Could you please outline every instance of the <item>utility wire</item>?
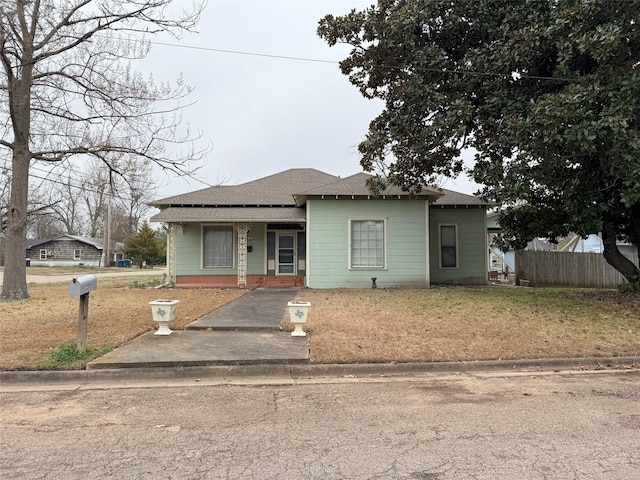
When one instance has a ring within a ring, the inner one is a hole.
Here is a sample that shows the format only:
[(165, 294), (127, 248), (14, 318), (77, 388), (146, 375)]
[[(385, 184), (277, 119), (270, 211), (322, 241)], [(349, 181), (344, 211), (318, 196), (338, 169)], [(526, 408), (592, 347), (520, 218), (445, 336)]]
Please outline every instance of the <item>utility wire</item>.
[[(70, 186), (77, 189), (97, 194), (101, 194), (102, 193), (106, 196), (112, 196), (124, 201), (133, 202), (133, 198), (120, 194), (112, 194), (108, 192), (101, 192), (96, 189), (88, 187), (85, 185), (79, 185), (72, 182), (71, 181), (67, 182), (60, 180), (44, 177), (30, 173), (29, 176), (34, 178), (55, 184), (65, 186)], [(52, 171), (48, 171), (35, 168), (36, 167), (31, 167), (31, 171), (34, 169), (44, 173), (52, 173)]]
[[(72, 182), (70, 178), (68, 183), (62, 180), (47, 178), (54, 173), (60, 178), (63, 174), (59, 172), (55, 172), (55, 169), (47, 170), (42, 169), (35, 166), (31, 166), (29, 176), (36, 179), (64, 186), (69, 185), (74, 188), (98, 194), (103, 193), (98, 190), (90, 188), (84, 184), (73, 183), (81, 180), (73, 178), (74, 182)], [(107, 194), (118, 198), (124, 201), (134, 202), (132, 198), (128, 196), (124, 196), (120, 193), (113, 195), (107, 192)], [(4, 160), (1, 168), (5, 168), (11, 171), (11, 168), (8, 161)], [(203, 181), (197, 180), (200, 183), (208, 187), (216, 186), (215, 184), (211, 184)], [(30, 173), (34, 170), (47, 175), (44, 177)], [(42, 186), (42, 185), (35, 186), (36, 189)]]
[[(151, 41), (150, 39), (149, 44), (179, 48), (200, 51), (207, 51), (221, 53), (240, 55), (295, 61), (321, 63), (339, 65), (340, 61), (317, 59), (305, 57), (301, 57), (260, 53), (236, 50), (219, 49), (210, 47), (205, 47), (190, 45), (183, 45), (163, 42)], [(423, 72), (457, 75), (466, 75), (482, 77), (511, 78), (515, 80), (524, 79), (528, 79), (548, 81), (559, 81), (572, 82), (579, 81), (579, 78), (549, 77), (525, 74), (520, 72), (502, 73), (497, 73), (482, 71), (470, 71), (432, 68), (423, 68)], [(375, 68), (380, 68), (394, 70), (406, 70), (407, 66), (399, 66), (381, 64), (372, 66)], [(143, 40), (131, 39), (133, 41), (141, 41)], [(514, 73), (517, 73), (517, 78), (514, 78)]]
[(281, 55), (257, 53), (244, 51), (220, 49), (214, 48), (189, 45), (183, 45), (175, 44), (153, 41), (149, 41), (150, 44), (180, 48), (194, 50), (206, 51), (231, 54), (269, 58), (298, 61), (334, 64), (339, 64), (338, 61), (318, 59)]

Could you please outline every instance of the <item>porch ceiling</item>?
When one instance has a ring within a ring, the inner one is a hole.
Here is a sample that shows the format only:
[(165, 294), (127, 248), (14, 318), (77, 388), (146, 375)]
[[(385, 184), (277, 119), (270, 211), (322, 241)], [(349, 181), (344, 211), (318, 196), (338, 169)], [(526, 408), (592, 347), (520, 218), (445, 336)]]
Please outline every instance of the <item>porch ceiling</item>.
[(163, 210), (159, 213), (150, 218), (151, 222), (166, 222), (168, 223), (185, 222), (304, 222), (306, 217), (304, 208), (285, 207), (170, 207)]

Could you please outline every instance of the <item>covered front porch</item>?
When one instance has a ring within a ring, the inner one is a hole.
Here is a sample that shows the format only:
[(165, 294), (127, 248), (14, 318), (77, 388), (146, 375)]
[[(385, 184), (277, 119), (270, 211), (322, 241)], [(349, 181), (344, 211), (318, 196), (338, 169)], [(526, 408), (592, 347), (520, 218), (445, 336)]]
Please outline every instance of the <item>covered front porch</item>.
[(167, 224), (167, 252), (168, 282), (177, 287), (301, 287), (305, 285), (306, 267), (306, 238), (305, 223), (296, 218), (296, 221), (262, 222), (184, 222)]
[(300, 275), (275, 276), (273, 275), (246, 275), (244, 286), (239, 284), (237, 275), (221, 276), (215, 276), (177, 276), (175, 287), (191, 288), (195, 287), (204, 288), (223, 288), (244, 287), (248, 288), (267, 287), (281, 287), (279, 288), (304, 287), (305, 277)]

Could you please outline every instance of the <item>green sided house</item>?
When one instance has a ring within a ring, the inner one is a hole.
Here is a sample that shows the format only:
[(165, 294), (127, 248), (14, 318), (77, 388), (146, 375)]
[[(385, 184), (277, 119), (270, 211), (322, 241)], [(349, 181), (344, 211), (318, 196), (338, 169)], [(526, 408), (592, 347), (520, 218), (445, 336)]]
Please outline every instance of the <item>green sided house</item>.
[(162, 210), (150, 220), (165, 223), (167, 230), (167, 263), (170, 282), (177, 286), (306, 286), (312, 288), (369, 288), (374, 284), (379, 287), (425, 288), (433, 284), (487, 284), (487, 267), (486, 204), (476, 197), (442, 189), (424, 189), (421, 193), (411, 195), (393, 186), (377, 196), (372, 196), (365, 184), (370, 175), (360, 173), (344, 179), (312, 169), (291, 169), (277, 174), (235, 186), (217, 186), (156, 201), (150, 204)]

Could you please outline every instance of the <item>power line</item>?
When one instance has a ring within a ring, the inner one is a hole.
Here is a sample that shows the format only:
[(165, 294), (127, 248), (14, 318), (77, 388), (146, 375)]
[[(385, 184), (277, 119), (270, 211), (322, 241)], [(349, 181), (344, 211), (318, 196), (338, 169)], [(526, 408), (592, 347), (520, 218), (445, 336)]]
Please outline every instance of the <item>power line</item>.
[[(59, 185), (66, 186), (70, 186), (77, 189), (98, 194), (103, 193), (96, 189), (91, 188), (84, 184), (79, 184), (75, 183), (76, 180), (80, 181), (82, 180), (76, 179), (72, 183), (70, 176), (68, 179), (68, 183), (62, 180), (47, 178), (54, 173), (60, 178), (62, 176), (62, 172), (55, 172), (55, 169), (47, 170), (33, 166), (31, 166), (29, 170), (29, 177)], [(115, 195), (111, 193), (107, 193), (106, 195), (116, 197), (121, 200), (131, 202), (135, 202), (131, 197), (119, 193)], [(3, 160), (2, 166), (0, 168), (4, 168), (11, 170), (8, 160)], [(32, 173), (33, 170), (46, 174), (45, 178), (41, 176)], [(206, 182), (198, 180), (202, 184), (210, 187), (215, 186)], [(158, 187), (154, 186), (154, 190)]]
[[(55, 184), (65, 186), (70, 186), (77, 189), (97, 194), (103, 193), (107, 196), (114, 196), (123, 201), (127, 201), (133, 203), (133, 199), (131, 197), (120, 194), (113, 195), (112, 193), (106, 192), (100, 192), (99, 190), (86, 186), (86, 184), (80, 185), (76, 184), (69, 179), (68, 183), (61, 180), (47, 178), (42, 176), (36, 175), (30, 172), (29, 177), (34, 178)], [(37, 170), (37, 171), (49, 174), (53, 173), (53, 169), (49, 171), (40, 169), (32, 166), (30, 170)]]
[(333, 64), (339, 64), (338, 61), (299, 57), (282, 55), (268, 54), (234, 50), (220, 49), (208, 47), (204, 47), (189, 45), (183, 45), (160, 42), (153, 41), (149, 41), (150, 44), (180, 48), (194, 50), (206, 51), (231, 54), (269, 58), (288, 60), (310, 62)]
[[(236, 50), (220, 49), (209, 47), (205, 47), (190, 45), (184, 45), (153, 41), (149, 41), (150, 44), (191, 50), (202, 51), (259, 57), (295, 61), (299, 61), (339, 65), (340, 61), (329, 60), (292, 56), (260, 53)], [(432, 68), (423, 68), (423, 72), (457, 75), (467, 75), (481, 77), (511, 78), (515, 80), (522, 79), (574, 82), (580, 80), (577, 78), (553, 77), (549, 77), (525, 74), (520, 72), (500, 73), (481, 71), (456, 70)], [(380, 64), (371, 66), (373, 67), (394, 70), (405, 70), (408, 66), (399, 66)], [(132, 41), (141, 41), (143, 40), (132, 39)], [(513, 76), (516, 74), (517, 78)]]

